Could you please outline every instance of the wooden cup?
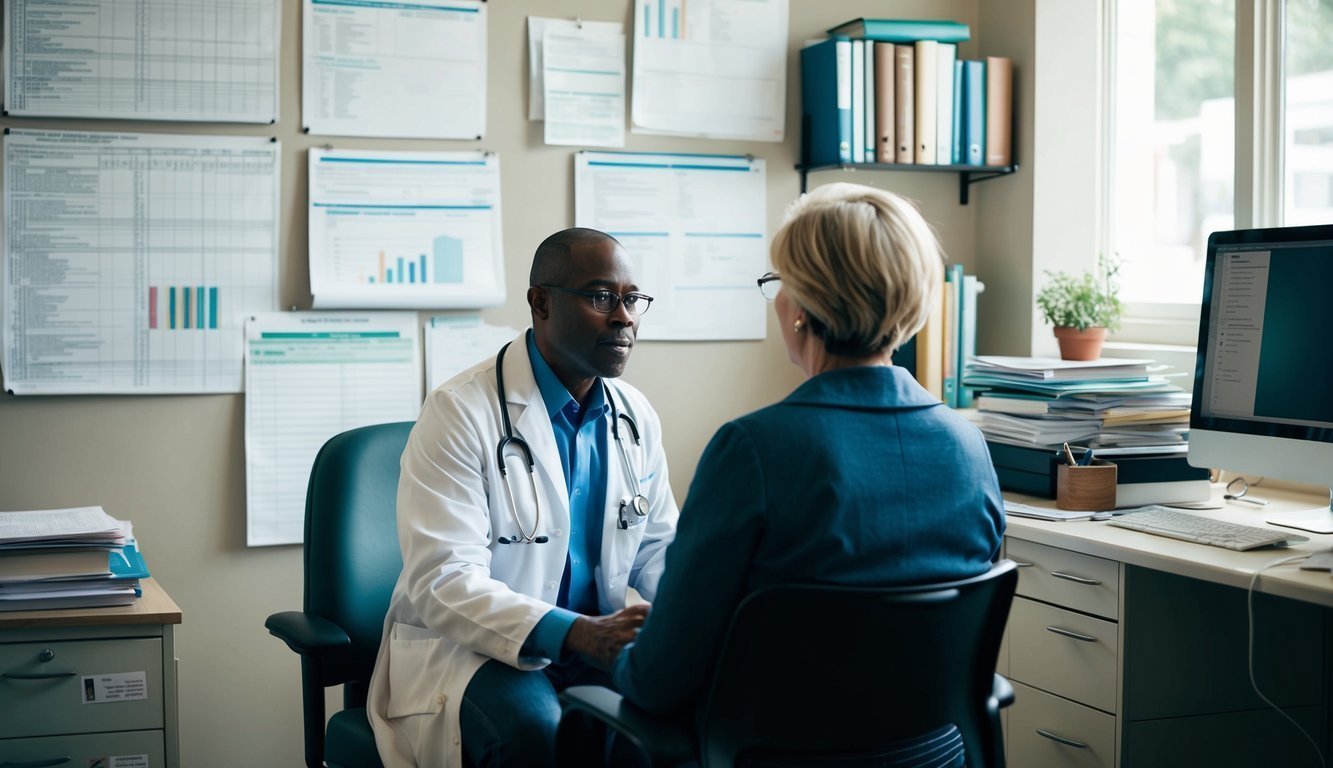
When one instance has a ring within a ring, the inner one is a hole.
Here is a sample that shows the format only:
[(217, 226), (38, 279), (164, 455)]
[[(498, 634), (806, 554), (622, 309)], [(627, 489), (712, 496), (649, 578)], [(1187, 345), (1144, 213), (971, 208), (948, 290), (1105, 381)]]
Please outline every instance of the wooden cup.
[(1066, 463), (1059, 464), (1057, 474), (1057, 490), (1056, 505), (1058, 509), (1073, 511), (1097, 511), (1110, 510), (1115, 507), (1116, 497), (1117, 468), (1114, 463), (1095, 459), (1089, 466), (1071, 466)]

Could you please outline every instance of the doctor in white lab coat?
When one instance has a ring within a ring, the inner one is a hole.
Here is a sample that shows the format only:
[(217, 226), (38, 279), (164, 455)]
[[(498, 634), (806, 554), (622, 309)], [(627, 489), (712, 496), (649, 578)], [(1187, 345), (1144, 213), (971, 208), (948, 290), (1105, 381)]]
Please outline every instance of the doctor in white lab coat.
[[(496, 360), (483, 361), (429, 394), (402, 457), (397, 516), (404, 566), (393, 593), (368, 697), (368, 712), (385, 766), (464, 766), (460, 708), (475, 718), (484, 692), (503, 709), (536, 695), (546, 709), (484, 712), (482, 722), (516, 727), (525, 739), (537, 731), (553, 737), (558, 711), (554, 691), (565, 678), (556, 671), (632, 640), (646, 613), (646, 606), (625, 607), (629, 586), (651, 602), (661, 575), (665, 551), (674, 535), (678, 509), (669, 485), (659, 418), (640, 391), (618, 380), (632, 347), (640, 315), (652, 299), (638, 293), (629, 259), (617, 240), (595, 230), (569, 229), (552, 236), (536, 252), (528, 298), (534, 323), (502, 353), (503, 392), (497, 384)], [(567, 487), (562, 455), (530, 352), (536, 353), (566, 388), (571, 399), (586, 407), (601, 401), (607, 408), (595, 429), (603, 430), (604, 511), (588, 512), (587, 525), (600, 525), (600, 554), (592, 565), (598, 615), (579, 615), (568, 628), (555, 662), (533, 652), (534, 628), (556, 609), (570, 554), (572, 495), (589, 490)], [(530, 474), (522, 450), (511, 443), (505, 450), (507, 477), (497, 462), (497, 448), (506, 435), (502, 399), (515, 437), (527, 442), (534, 465)], [(476, 673), (492, 659), (503, 664), (486, 667), (486, 689), (514, 685), (514, 692), (467, 690)], [(610, 432), (613, 420), (619, 422), (620, 446)], [(639, 494), (647, 501), (638, 511), (631, 501)], [(534, 716), (543, 723), (515, 724)], [(469, 741), (470, 761), (480, 760)], [(636, 432), (617, 413), (635, 421)], [(487, 764), (503, 758), (485, 754)]]

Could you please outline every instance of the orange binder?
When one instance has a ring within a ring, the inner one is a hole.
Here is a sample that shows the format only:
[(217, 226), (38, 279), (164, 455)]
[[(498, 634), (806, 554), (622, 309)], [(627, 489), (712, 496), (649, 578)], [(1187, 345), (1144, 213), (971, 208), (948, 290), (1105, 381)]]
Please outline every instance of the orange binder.
[(992, 166), (1006, 166), (1012, 163), (1012, 83), (1013, 73), (1012, 60), (1007, 57), (987, 56), (986, 61), (986, 131), (985, 164)]
[(893, 164), (896, 158), (895, 137), (895, 48), (893, 43), (875, 42), (875, 123), (878, 133), (875, 156), (875, 162)]

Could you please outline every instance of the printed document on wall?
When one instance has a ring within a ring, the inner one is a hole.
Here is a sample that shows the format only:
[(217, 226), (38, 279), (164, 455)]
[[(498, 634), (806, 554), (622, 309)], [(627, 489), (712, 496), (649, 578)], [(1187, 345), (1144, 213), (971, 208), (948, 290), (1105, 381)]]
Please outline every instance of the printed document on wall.
[(512, 327), (492, 325), (483, 321), (478, 314), (463, 315), (444, 315), (431, 317), (425, 329), (425, 353), (427, 376), (427, 391), (431, 391), (454, 376), (481, 362), (493, 360), (502, 346), (518, 338), (519, 331)]
[(258, 314), (245, 324), (246, 360), (245, 434), (247, 501), (247, 544), (253, 546), (302, 543), (307, 483), (316, 454), (328, 439), (346, 430), (367, 425), (414, 420), (420, 410), (422, 371), (417, 318), (411, 311), (373, 314), (301, 312)]
[(278, 58), (281, 0), (118, 0), (114, 2), (53, 2), (49, 0), (7, 0), (4, 4), (5, 109), (8, 115), (95, 118), (261, 123), (275, 122), (278, 114)]
[(779, 142), (784, 140), (786, 57), (788, 41), (788, 0), (641, 0), (635, 3), (632, 115), (633, 132)]
[(624, 35), (605, 35), (590, 31), (561, 32), (548, 27), (543, 38), (544, 63), (545, 143), (549, 145), (568, 145), (602, 147), (624, 147), (625, 79)]
[(480, 139), (485, 133), (487, 66), (487, 5), (479, 0), (303, 0), (304, 58), (302, 91), (304, 127), (312, 134), (393, 137)]
[(583, 152), (576, 155), (575, 184), (575, 224), (608, 232), (621, 242), (635, 265), (640, 290), (655, 297), (649, 312), (642, 316), (639, 340), (698, 340), (763, 339), (766, 331), (766, 303), (754, 282), (767, 265), (765, 160), (736, 156), (681, 154)]
[(395, 152), (360, 150), (325, 150), (309, 149), (309, 249), (311, 289), (315, 308), (476, 308), (504, 303), (504, 283), (498, 155), (479, 152)]
[[(545, 103), (544, 99), (545, 73), (543, 38), (548, 30), (558, 34), (574, 33), (589, 36), (621, 36), (621, 51), (623, 51), (623, 24), (616, 22), (559, 19), (534, 16), (528, 16), (528, 30), (529, 91), (528, 118), (531, 122), (545, 120)], [(622, 67), (624, 62), (622, 53)]]
[(243, 322), (250, 314), (277, 309), (279, 144), (264, 137), (224, 137), (14, 130), (4, 137), (5, 248), (0, 310), (3, 316), (4, 386), (17, 394), (135, 394), (240, 392), (243, 384)]

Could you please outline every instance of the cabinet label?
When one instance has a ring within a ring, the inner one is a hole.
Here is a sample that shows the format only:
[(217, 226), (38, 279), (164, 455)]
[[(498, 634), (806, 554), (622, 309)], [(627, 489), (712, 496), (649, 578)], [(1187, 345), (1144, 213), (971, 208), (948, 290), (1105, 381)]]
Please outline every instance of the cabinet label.
[(84, 704), (92, 704), (113, 703), (147, 699), (146, 671), (139, 671), (88, 676), (82, 677), (82, 700)]
[(88, 768), (149, 768), (148, 754), (130, 755), (92, 758), (88, 762)]

